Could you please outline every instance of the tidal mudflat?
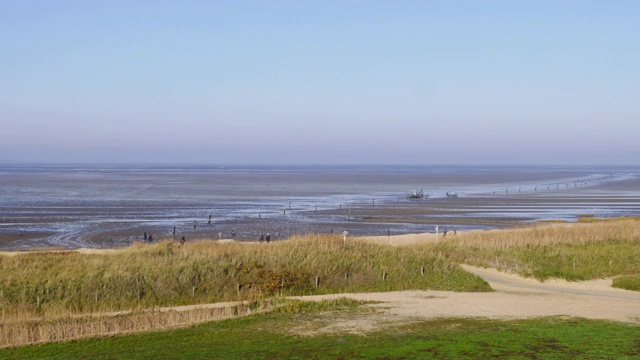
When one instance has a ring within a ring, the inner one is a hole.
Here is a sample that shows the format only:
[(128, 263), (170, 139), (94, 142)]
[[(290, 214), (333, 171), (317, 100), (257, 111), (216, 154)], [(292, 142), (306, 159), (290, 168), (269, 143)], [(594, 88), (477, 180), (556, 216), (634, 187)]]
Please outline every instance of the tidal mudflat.
[[(348, 231), (355, 236), (387, 235), (432, 232), (438, 227), (440, 232), (511, 227), (540, 220), (557, 220), (574, 221), (580, 216), (612, 217), (640, 215), (640, 169), (627, 167), (558, 167), (402, 166), (151, 166), (147, 165), (111, 166), (43, 166), (14, 164), (0, 166), (0, 249), (20, 249), (50, 247), (73, 248), (87, 247), (110, 248), (125, 246), (142, 239), (145, 232), (157, 240), (163, 238), (232, 238), (254, 242), (260, 235), (269, 233), (273, 241), (295, 234), (318, 232), (323, 233)], [(407, 193), (422, 189), (426, 198), (411, 200), (404, 197)], [(453, 192), (458, 198), (446, 197)]]

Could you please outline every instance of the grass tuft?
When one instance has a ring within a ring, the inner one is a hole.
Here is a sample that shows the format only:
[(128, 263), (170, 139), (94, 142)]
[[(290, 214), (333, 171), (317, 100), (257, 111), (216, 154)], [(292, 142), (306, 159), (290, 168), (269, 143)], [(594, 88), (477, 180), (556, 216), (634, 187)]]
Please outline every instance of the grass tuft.
[(640, 274), (633, 275), (624, 275), (616, 277), (613, 280), (612, 286), (618, 288), (626, 289), (627, 290), (640, 291)]

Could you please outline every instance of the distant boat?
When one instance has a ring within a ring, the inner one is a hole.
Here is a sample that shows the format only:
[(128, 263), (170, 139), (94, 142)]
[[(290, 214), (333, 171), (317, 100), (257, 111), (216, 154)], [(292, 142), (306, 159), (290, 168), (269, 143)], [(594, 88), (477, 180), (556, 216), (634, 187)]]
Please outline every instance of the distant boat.
[(428, 198), (428, 193), (425, 197), (423, 190), (421, 189), (420, 191), (414, 190), (413, 189), (411, 193), (406, 194), (406, 199), (417, 199)]
[(449, 190), (446, 194), (447, 198), (452, 199), (457, 199), (459, 197), (457, 193), (453, 192), (449, 192)]

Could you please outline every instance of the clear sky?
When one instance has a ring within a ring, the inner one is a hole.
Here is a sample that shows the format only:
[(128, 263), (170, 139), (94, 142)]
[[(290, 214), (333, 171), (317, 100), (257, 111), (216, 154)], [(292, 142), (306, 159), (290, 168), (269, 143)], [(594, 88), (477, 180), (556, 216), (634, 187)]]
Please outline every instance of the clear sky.
[(471, 1), (181, 1), (1, 0), (0, 5), (0, 161), (79, 162), (377, 164), (640, 164), (640, 1), (535, 0)]

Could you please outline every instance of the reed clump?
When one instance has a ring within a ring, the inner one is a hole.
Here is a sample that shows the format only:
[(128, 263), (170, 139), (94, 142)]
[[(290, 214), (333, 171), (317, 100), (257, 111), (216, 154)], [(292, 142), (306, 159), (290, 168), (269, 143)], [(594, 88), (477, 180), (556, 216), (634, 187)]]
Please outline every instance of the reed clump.
[(0, 322), (0, 348), (41, 343), (66, 341), (92, 337), (99, 337), (155, 331), (161, 331), (198, 324), (211, 321), (240, 317), (256, 313), (270, 308), (270, 306), (240, 303), (231, 305), (177, 310), (172, 309), (168, 310), (155, 309), (133, 312), (94, 314), (58, 317), (40, 318), (17, 320), (16, 319)]
[(636, 217), (630, 218), (602, 219), (589, 218), (589, 221), (571, 224), (562, 224), (542, 225), (526, 228), (507, 230), (476, 231), (449, 237), (434, 245), (429, 246), (452, 262), (468, 264), (485, 267), (492, 267), (543, 280), (550, 278), (563, 278), (569, 280), (584, 280), (622, 275), (640, 274), (640, 219)]

